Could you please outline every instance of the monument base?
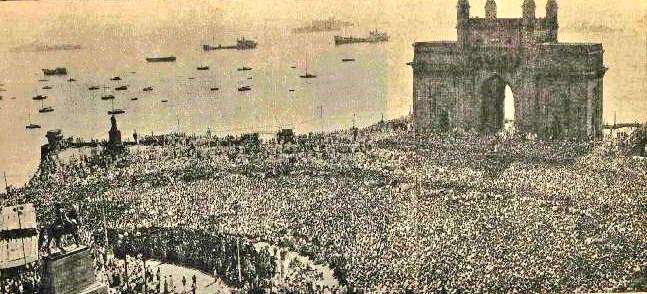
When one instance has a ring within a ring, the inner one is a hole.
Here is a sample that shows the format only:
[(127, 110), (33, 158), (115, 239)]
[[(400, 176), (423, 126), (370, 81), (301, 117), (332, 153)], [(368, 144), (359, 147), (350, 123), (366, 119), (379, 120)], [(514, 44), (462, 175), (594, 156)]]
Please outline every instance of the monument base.
[(98, 294), (107, 294), (108, 290), (107, 286), (96, 282), (94, 263), (90, 249), (85, 246), (78, 246), (74, 247), (67, 247), (65, 252), (54, 253), (44, 258), (44, 262), (41, 283), (41, 289), (40, 293), (51, 294), (83, 294), (87, 293)]

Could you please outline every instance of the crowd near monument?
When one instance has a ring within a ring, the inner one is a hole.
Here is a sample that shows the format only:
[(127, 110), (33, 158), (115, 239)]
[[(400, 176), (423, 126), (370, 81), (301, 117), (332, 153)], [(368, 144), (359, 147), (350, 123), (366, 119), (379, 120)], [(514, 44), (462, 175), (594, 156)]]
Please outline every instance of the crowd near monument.
[[(206, 293), (424, 293), (486, 292), (503, 293), (619, 292), (647, 290), (647, 149), (647, 124), (603, 124), (603, 80), (607, 71), (602, 43), (560, 43), (557, 0), (547, 0), (544, 18), (537, 17), (535, 0), (523, 0), (521, 18), (499, 18), (496, 0), (486, 0), (484, 17), (473, 17), (469, 0), (457, 0), (457, 41), (414, 42), (412, 113), (361, 127), (352, 117), (352, 128), (302, 133), (295, 127), (280, 126), (276, 131), (216, 135), (205, 125), (206, 135), (181, 133), (179, 116), (175, 133), (126, 136), (133, 116), (119, 122), (114, 106), (100, 140), (65, 138), (59, 128), (46, 132), (39, 168), (24, 187), (9, 189), (0, 197), (0, 283), (0, 292), (57, 294)], [(506, 87), (512, 91), (514, 120), (508, 121), (505, 107)], [(175, 62), (176, 56), (152, 58), (153, 63)], [(630, 134), (612, 132), (629, 127), (637, 129)], [(253, 69), (245, 66), (234, 72), (247, 75)], [(516, 132), (502, 132), (510, 122)], [(162, 265), (174, 272), (162, 274)], [(358, 60), (343, 58), (344, 65)]]

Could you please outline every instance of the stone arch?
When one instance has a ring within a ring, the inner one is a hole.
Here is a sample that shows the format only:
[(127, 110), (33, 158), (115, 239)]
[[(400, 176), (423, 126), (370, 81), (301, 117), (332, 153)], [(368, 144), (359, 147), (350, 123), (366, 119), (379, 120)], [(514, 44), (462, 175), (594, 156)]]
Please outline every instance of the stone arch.
[(519, 99), (517, 89), (514, 85), (512, 76), (504, 74), (494, 73), (481, 80), (478, 90), (481, 104), (480, 109), (480, 132), (488, 134), (496, 133), (504, 129), (505, 123), (505, 109), (506, 87), (510, 88), (512, 92), (515, 119), (519, 119)]

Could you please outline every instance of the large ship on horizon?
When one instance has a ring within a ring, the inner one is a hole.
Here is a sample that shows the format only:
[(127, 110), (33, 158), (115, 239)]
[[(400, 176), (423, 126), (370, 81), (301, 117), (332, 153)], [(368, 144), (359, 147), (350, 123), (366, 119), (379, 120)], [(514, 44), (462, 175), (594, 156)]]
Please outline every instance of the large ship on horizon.
[(204, 45), (203, 46), (203, 50), (205, 51), (218, 50), (230, 49), (245, 50), (254, 49), (256, 48), (258, 44), (255, 40), (247, 39), (243, 37), (243, 38), (237, 40), (237, 41), (236, 45), (224, 46), (220, 44), (218, 46)]
[(390, 36), (386, 33), (375, 30), (370, 32), (368, 37), (364, 38), (353, 37), (353, 36), (348, 37), (344, 37), (336, 35), (334, 38), (335, 42), (335, 45), (339, 45), (355, 43), (370, 43), (385, 42), (389, 41)]
[(323, 20), (313, 20), (310, 25), (299, 27), (292, 30), (293, 33), (302, 33), (321, 32), (338, 31), (345, 27), (349, 27), (354, 25), (352, 22), (339, 20), (333, 17)]

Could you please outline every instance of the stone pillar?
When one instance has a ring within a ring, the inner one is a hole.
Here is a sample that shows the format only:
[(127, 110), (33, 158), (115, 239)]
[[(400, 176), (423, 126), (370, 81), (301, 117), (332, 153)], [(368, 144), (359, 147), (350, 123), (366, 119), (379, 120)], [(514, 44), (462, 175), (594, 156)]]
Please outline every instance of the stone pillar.
[(84, 246), (72, 248), (66, 253), (55, 253), (44, 258), (44, 262), (42, 272), (40, 293), (49, 294), (108, 294), (108, 289), (107, 285), (100, 284), (96, 280), (94, 264), (90, 249)]

